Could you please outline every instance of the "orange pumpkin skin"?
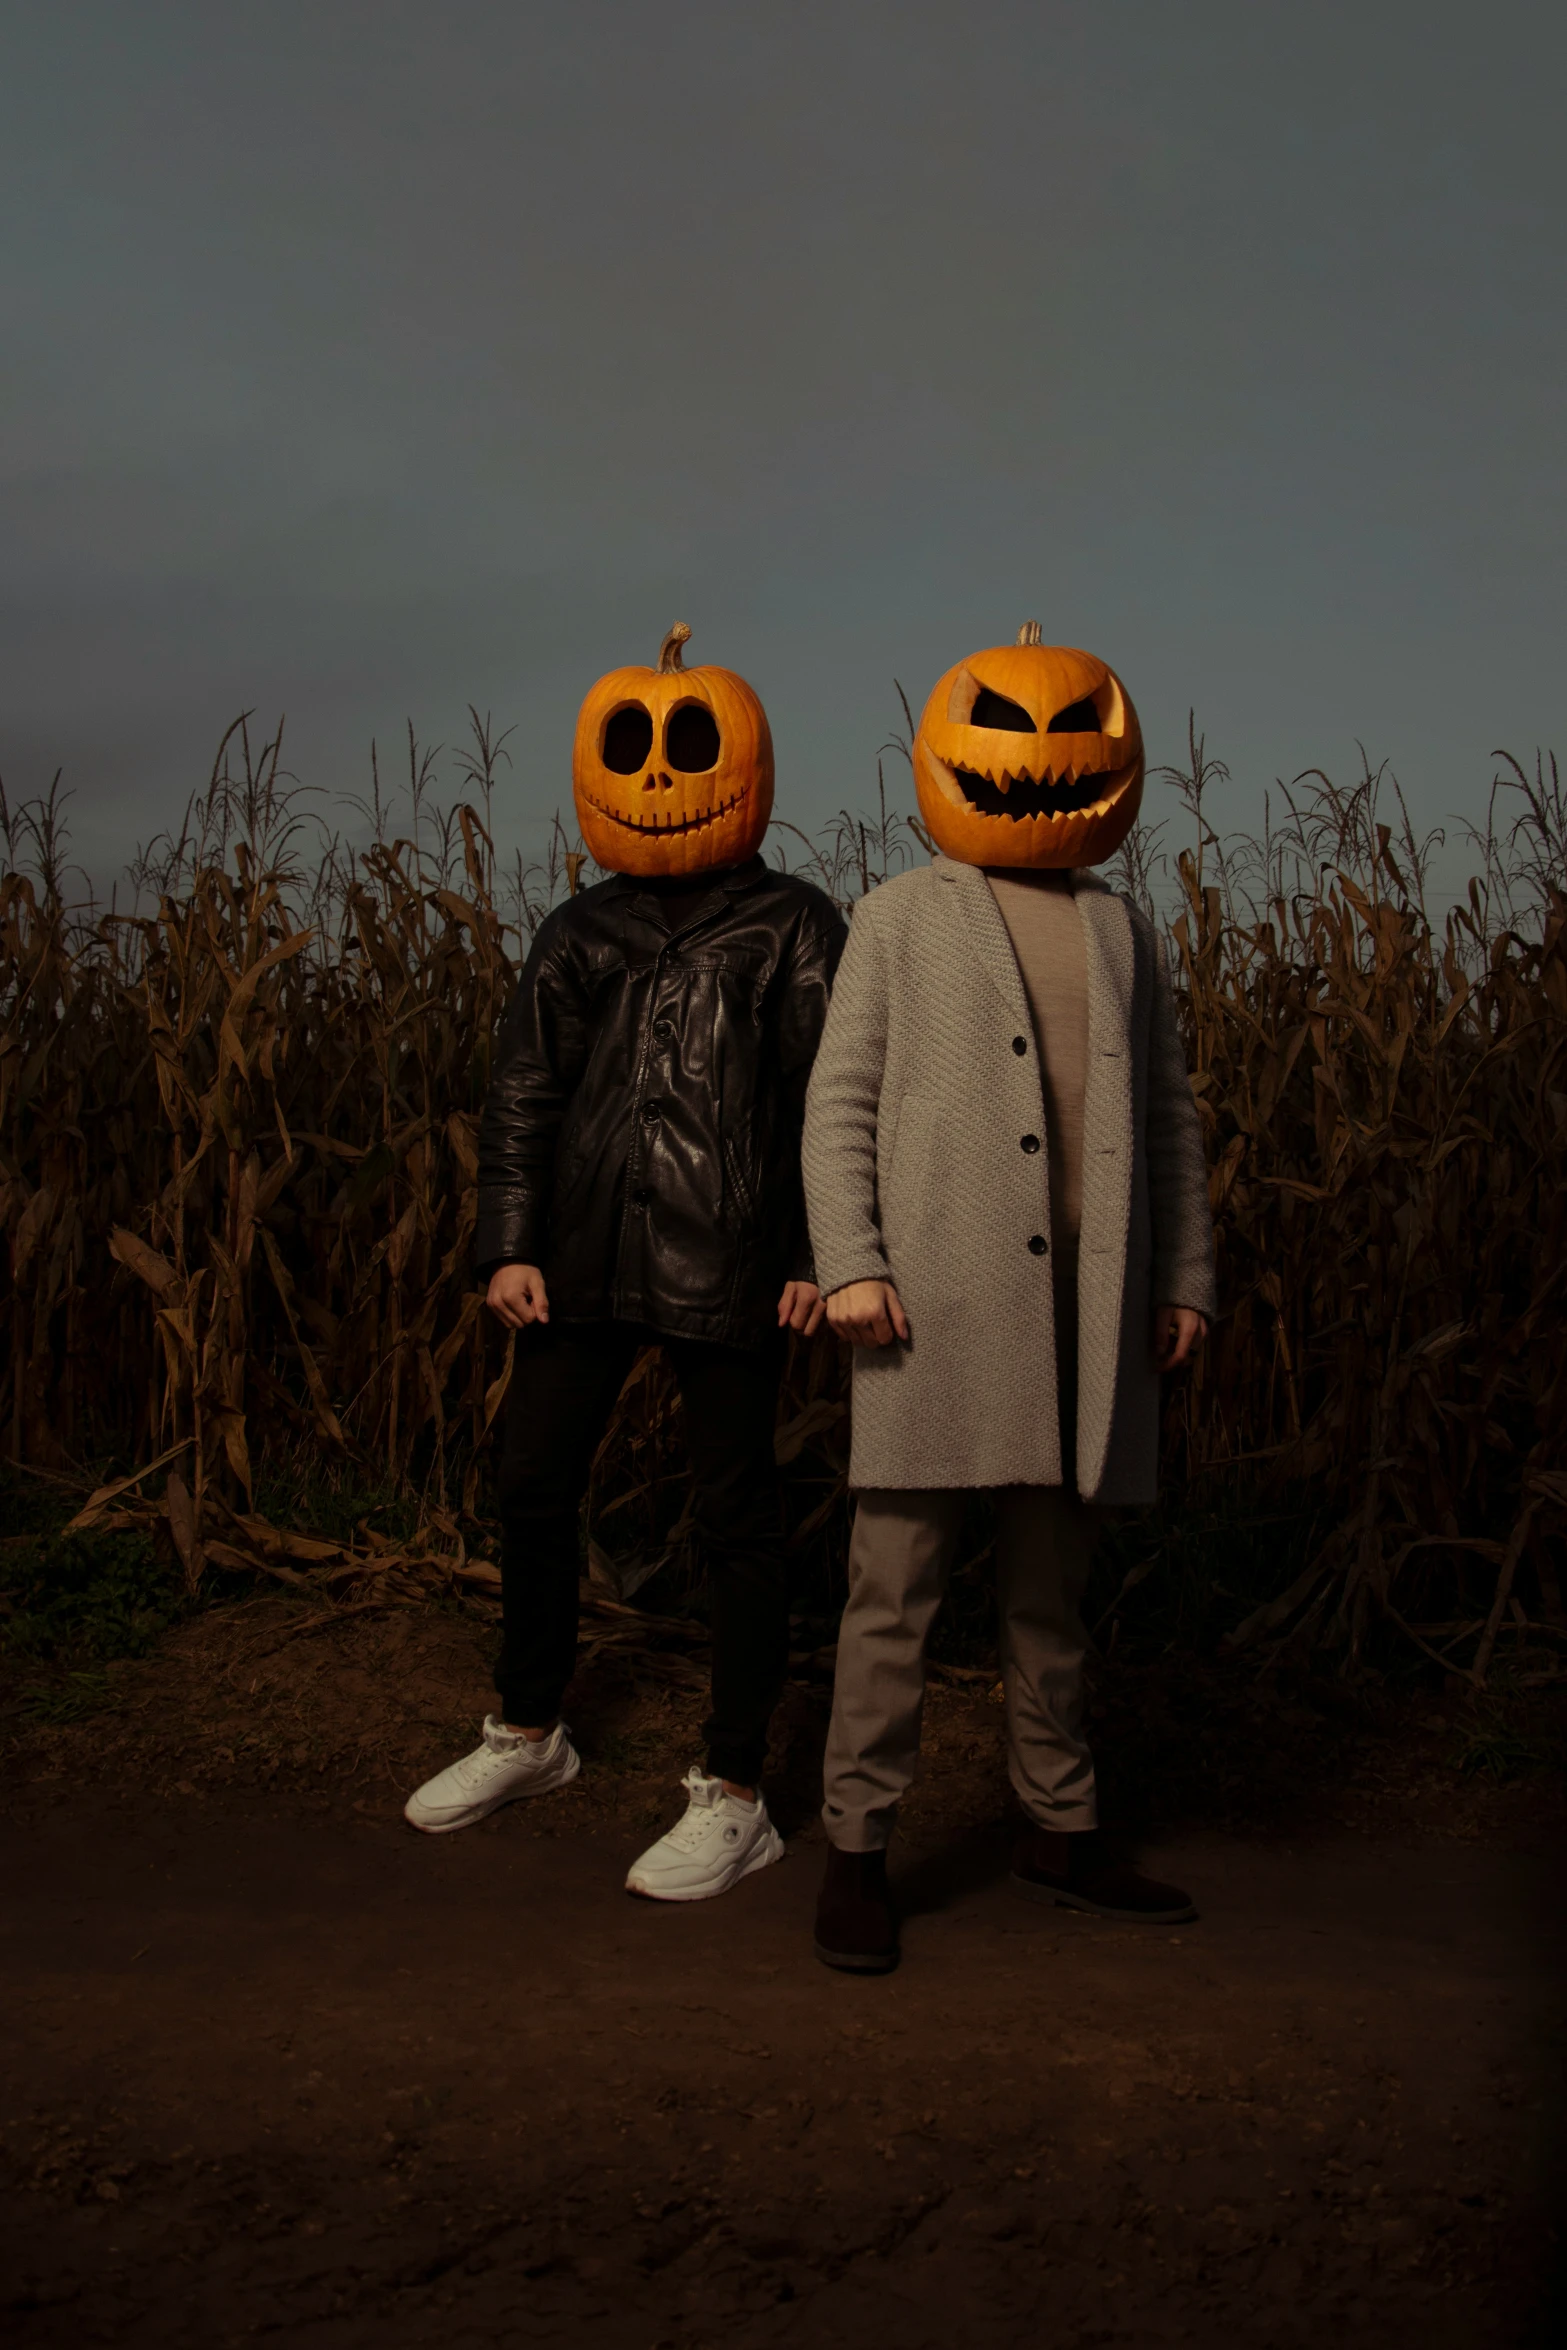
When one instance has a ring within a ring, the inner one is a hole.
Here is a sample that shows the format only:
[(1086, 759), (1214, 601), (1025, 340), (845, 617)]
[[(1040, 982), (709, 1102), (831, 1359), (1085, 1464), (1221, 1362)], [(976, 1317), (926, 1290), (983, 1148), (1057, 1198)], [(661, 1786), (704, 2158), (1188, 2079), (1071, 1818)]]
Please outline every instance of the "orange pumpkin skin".
[(939, 850), (956, 861), (978, 865), (1067, 868), (1094, 865), (1111, 856), (1130, 831), (1140, 806), (1145, 768), (1140, 723), (1126, 690), (1104, 662), (1088, 652), (1041, 644), (1038, 623), (1025, 623), (1017, 644), (980, 651), (944, 674), (930, 695), (916, 733), (913, 760), (920, 813)]
[(775, 760), (768, 722), (759, 697), (739, 675), (712, 665), (683, 670), (680, 649), (691, 631), (678, 623), (664, 640), (658, 668), (629, 666), (612, 671), (593, 685), (579, 712), (573, 751), (573, 793), (584, 844), (601, 868), (642, 878), (690, 875), (741, 862), (759, 849), (772, 814)]

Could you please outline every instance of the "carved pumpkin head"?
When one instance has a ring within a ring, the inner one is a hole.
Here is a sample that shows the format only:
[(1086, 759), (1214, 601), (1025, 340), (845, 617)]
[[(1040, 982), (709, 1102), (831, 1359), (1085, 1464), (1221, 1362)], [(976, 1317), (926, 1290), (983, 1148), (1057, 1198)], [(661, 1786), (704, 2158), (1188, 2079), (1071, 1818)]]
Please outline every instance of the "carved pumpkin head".
[(683, 669), (680, 650), (692, 631), (678, 622), (663, 641), (657, 668), (628, 667), (611, 671), (592, 687), (579, 712), (573, 752), (574, 797), (583, 839), (594, 860), (607, 870), (644, 878), (695, 874), (740, 862), (757, 852), (770, 821), (774, 783), (773, 747), (766, 715), (753, 689), (738, 675), (717, 666)]
[(1113, 670), (1089, 652), (1042, 645), (1039, 622), (1027, 622), (1014, 645), (978, 652), (943, 675), (928, 699), (914, 742), (914, 770), (921, 815), (938, 848), (954, 860), (979, 865), (1064, 868), (1096, 864), (1113, 854), (1131, 828), (1140, 806), (1144, 768), (1142, 737), (1136, 712)]

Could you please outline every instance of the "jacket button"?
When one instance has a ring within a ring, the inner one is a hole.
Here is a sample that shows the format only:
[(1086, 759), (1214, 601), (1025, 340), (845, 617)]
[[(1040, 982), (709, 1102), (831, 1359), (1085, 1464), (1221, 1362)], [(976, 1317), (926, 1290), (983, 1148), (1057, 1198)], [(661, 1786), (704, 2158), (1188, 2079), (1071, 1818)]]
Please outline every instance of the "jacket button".
[(645, 1208), (650, 1205), (653, 1197), (651, 1187), (644, 1185), (635, 1188), (631, 1195), (633, 1204), (639, 1208)]
[(1029, 1133), (1021, 1137), (1021, 1147), (1024, 1153), (1030, 1155), (1037, 1154), (1041, 1148), (1040, 1138), (1036, 1135)]
[(1019, 1034), (1012, 1041), (1012, 1048), (1015, 1054), (1022, 1056), (1027, 1053), (1027, 1043), (1025, 1038)]
[(1038, 1257), (1042, 1257), (1047, 1253), (1048, 1245), (1047, 1239), (1042, 1235), (1036, 1234), (1031, 1236), (1027, 1244), (1031, 1253)]
[(657, 1098), (644, 1103), (642, 1113), (644, 1120), (649, 1123), (656, 1123), (662, 1115), (662, 1104)]
[(661, 1042), (668, 1042), (675, 1036), (674, 1023), (666, 1018), (660, 1018), (654, 1023), (653, 1032), (655, 1038)]

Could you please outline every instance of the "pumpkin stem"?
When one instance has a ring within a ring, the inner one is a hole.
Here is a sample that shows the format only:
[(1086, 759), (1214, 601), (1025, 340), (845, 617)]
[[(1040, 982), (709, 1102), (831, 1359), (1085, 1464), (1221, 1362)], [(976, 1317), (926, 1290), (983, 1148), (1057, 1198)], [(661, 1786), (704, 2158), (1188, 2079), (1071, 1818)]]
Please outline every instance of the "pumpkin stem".
[(1037, 620), (1026, 620), (1019, 629), (1016, 641), (1019, 646), (1039, 646), (1042, 642), (1042, 624)]
[(677, 672), (683, 668), (681, 648), (691, 637), (691, 628), (683, 622), (677, 622), (668, 631), (661, 644), (658, 662), (658, 672), (666, 674)]

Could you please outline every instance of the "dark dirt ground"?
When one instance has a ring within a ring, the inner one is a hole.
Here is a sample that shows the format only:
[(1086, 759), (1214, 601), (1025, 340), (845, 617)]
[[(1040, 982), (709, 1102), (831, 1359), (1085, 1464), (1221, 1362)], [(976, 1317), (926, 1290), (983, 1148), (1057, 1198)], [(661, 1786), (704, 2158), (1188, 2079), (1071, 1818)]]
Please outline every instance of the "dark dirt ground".
[(1567, 2340), (1561, 2285), (1562, 1789), (1540, 1768), (1498, 1784), (1457, 1768), (1458, 1701), (1424, 1696), (1382, 1712), (1321, 1689), (1283, 1699), (1238, 1673), (1127, 1668), (1106, 1678), (1096, 1729), (1116, 1815), (1159, 1869), (1194, 1887), (1199, 1925), (1138, 1932), (1031, 1906), (1010, 1894), (999, 1714), (983, 1681), (937, 1686), (898, 1869), (909, 1918), (900, 1973), (868, 1982), (822, 1970), (808, 1939), (822, 1847), (811, 1823), (827, 1693), (819, 1675), (790, 1686), (770, 1788), (791, 1856), (720, 1902), (682, 1909), (632, 1903), (619, 1889), (626, 1862), (675, 1811), (701, 1712), (698, 1662), (599, 1645), (568, 1709), (589, 1764), (577, 1786), (450, 1839), (418, 1839), (398, 1819), (402, 1791), (473, 1739), (491, 1630), (473, 1614), (422, 1609), (333, 1614), (271, 1596), (194, 1618), (144, 1661), (109, 1667), (82, 1721), (9, 1717), (1, 1830), (0, 2308), (9, 2345), (229, 2345), (275, 2338), (303, 2350), (567, 2340), (593, 2350), (769, 2345), (1357, 2344), (1467, 2350)]

